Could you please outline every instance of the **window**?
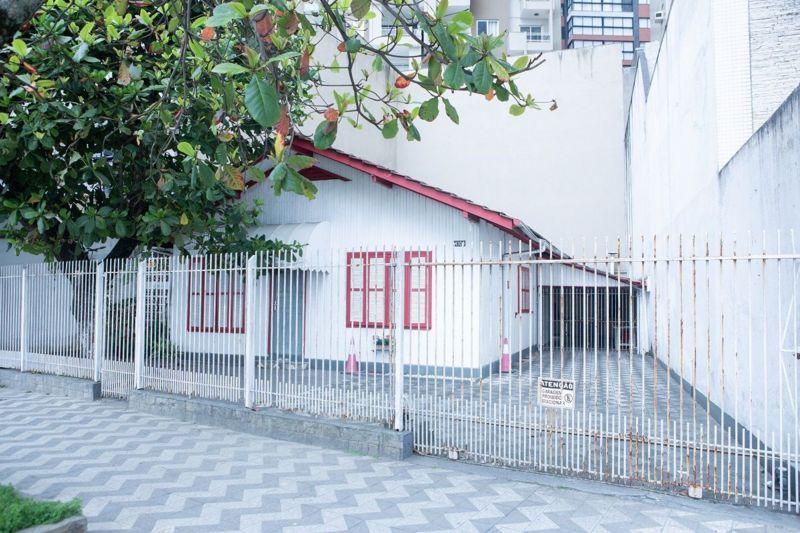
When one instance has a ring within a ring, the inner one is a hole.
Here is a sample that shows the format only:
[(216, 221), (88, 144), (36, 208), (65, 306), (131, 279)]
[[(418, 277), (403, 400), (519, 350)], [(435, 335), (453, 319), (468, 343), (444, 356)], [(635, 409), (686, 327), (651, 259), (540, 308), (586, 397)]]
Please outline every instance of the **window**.
[(499, 21), (495, 19), (479, 19), (476, 23), (476, 31), (478, 35), (486, 35), (495, 36), (499, 35)]
[(529, 267), (523, 266), (519, 266), (518, 273), (518, 311), (520, 314), (525, 313), (530, 313), (531, 311), (530, 299), (531, 295), (530, 285), (531, 281), (531, 272)]
[(391, 259), (391, 252), (352, 252), (347, 254), (347, 278), (346, 323), (347, 327), (371, 327), (378, 328), (389, 327), (389, 302), (388, 291), (390, 275), (389, 267)]
[(404, 328), (418, 330), (427, 330), (431, 328), (431, 306), (432, 269), (431, 265), (432, 255), (430, 251), (419, 251), (415, 252), (405, 252), (405, 273), (404, 282), (405, 291), (404, 318)]
[(542, 27), (533, 25), (521, 25), (520, 28), (520, 32), (526, 35), (526, 40), (529, 42), (540, 42), (544, 41), (549, 40), (549, 35), (544, 35), (542, 32)]
[(245, 289), (244, 274), (242, 270), (235, 271), (219, 269), (215, 270), (207, 270), (204, 258), (193, 258), (190, 263), (188, 287), (187, 320), (187, 331), (198, 332), (244, 333), (245, 309)]

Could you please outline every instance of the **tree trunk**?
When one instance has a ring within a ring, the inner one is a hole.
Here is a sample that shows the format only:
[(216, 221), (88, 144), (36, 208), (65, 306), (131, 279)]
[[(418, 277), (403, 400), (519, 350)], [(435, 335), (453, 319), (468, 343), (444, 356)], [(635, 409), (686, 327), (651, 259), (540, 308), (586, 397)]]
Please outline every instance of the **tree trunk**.
[(0, 0), (0, 47), (11, 41), (15, 33), (22, 25), (30, 20), (43, 3), (43, 0)]

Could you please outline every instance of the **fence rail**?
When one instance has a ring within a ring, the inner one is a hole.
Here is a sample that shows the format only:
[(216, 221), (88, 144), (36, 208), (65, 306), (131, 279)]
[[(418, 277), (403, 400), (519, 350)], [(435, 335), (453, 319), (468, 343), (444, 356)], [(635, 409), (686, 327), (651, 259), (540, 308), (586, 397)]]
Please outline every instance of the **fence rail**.
[(315, 415), (370, 421), (413, 431), (416, 452), (665, 488), (691, 488), (709, 495), (800, 512), (800, 328), (798, 290), (800, 263), (792, 232), (737, 240), (687, 236), (590, 241), (560, 250), (546, 242), (477, 244), (473, 246), (355, 247), (339, 250), (151, 258), (0, 267), (0, 366), (99, 380), (105, 396), (125, 398), (134, 387), (289, 410)]

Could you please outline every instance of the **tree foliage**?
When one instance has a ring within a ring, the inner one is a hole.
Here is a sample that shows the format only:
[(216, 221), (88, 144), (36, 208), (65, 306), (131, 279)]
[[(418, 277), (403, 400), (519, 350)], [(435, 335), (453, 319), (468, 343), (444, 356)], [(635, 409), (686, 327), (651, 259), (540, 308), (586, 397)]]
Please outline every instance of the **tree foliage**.
[[(0, 50), (0, 230), (16, 249), (62, 260), (83, 258), (104, 242), (116, 242), (111, 257), (128, 256), (136, 246), (173, 246), (207, 251), (267, 249), (275, 244), (248, 235), (261, 206), (235, 201), (248, 182), (264, 180), (264, 165), (272, 169), (268, 176), (275, 194), (290, 192), (313, 198), (317, 188), (300, 173), (315, 161), (290, 149), (295, 136), (305, 131), (320, 148), (331, 147), (343, 123), (358, 128), (368, 124), (388, 139), (402, 132), (409, 140), (420, 140), (416, 120), (460, 119), (447, 95), (461, 90), (509, 102), (511, 112), (518, 115), (538, 102), (518, 90), (513, 77), (540, 64), (537, 58), (523, 57), (511, 62), (501, 55), (502, 37), (471, 35), (472, 17), (468, 11), (452, 13), (445, 0), (430, 9), (428, 0), (275, 0), (218, 3), (210, 0), (47, 0)], [(369, 39), (365, 28), (379, 11), (392, 23), (387, 35)], [(327, 44), (338, 51), (332, 62), (322, 54)]]

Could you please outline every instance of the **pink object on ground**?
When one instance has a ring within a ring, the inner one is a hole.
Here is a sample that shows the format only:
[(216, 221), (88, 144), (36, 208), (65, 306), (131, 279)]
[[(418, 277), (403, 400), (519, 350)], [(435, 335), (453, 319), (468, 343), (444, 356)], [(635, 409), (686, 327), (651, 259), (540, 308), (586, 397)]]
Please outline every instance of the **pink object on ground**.
[(500, 372), (511, 372), (511, 363), (510, 358), (509, 347), (507, 338), (504, 338), (503, 343), (503, 349), (500, 361)]
[(358, 373), (358, 361), (356, 357), (354, 343), (351, 339), (350, 346), (350, 350), (346, 361), (345, 368), (345, 374), (354, 374)]

